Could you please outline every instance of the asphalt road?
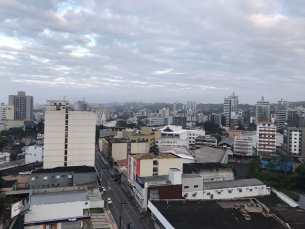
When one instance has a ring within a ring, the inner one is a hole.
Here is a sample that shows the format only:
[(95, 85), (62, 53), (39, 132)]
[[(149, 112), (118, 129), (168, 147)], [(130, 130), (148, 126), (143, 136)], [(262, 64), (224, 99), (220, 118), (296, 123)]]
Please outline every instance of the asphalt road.
[[(128, 196), (127, 196), (119, 183), (113, 180), (113, 179), (108, 172), (108, 167), (106, 163), (101, 159), (102, 155), (96, 152), (95, 159), (95, 166), (99, 176), (102, 182), (102, 186), (106, 187), (107, 190), (104, 197), (106, 198), (110, 197), (113, 203), (109, 207), (114, 218), (119, 228), (120, 222), (120, 215), (121, 203), (127, 203), (123, 204), (122, 217), (122, 224), (121, 228), (127, 228), (127, 224), (131, 222), (134, 224), (136, 229), (145, 229), (140, 220), (142, 217), (138, 210), (138, 209)], [(107, 188), (109, 184), (109, 189)]]

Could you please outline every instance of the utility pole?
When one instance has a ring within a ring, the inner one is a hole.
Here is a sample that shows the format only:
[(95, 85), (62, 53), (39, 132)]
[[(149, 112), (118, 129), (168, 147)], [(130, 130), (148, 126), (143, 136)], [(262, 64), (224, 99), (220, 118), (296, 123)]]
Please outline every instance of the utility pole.
[(127, 203), (121, 203), (123, 202), (120, 203), (121, 207), (120, 216), (120, 220), (119, 229), (121, 229), (122, 213), (122, 210), (123, 204), (129, 204)]

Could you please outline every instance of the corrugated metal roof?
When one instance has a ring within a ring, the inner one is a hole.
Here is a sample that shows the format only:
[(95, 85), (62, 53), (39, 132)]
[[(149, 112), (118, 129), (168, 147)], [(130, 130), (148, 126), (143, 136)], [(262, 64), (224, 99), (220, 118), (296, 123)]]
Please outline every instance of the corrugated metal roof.
[(204, 182), (203, 185), (204, 189), (211, 190), (209, 189), (214, 189), (231, 188), (240, 187), (255, 186), (264, 185), (264, 183), (257, 179), (241, 179), (239, 180), (222, 181), (208, 182)]
[(68, 192), (48, 193), (43, 193), (35, 194), (31, 196), (31, 205), (54, 204), (59, 203), (73, 202), (82, 201), (86, 201), (88, 200), (87, 196), (86, 191), (74, 191), (72, 192)]

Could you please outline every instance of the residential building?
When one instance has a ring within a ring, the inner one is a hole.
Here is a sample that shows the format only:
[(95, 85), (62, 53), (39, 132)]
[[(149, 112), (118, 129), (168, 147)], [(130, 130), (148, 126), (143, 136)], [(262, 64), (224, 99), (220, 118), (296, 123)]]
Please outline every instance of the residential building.
[(234, 145), (234, 154), (242, 156), (252, 156), (253, 154), (253, 141), (252, 137), (247, 136), (243, 135), (238, 135), (240, 136), (235, 136)]
[(175, 155), (166, 153), (161, 153), (157, 154), (151, 153), (146, 154), (137, 154), (128, 156), (128, 178), (131, 183), (133, 183), (137, 180), (137, 176), (142, 178), (152, 176), (169, 175), (169, 168), (176, 168), (182, 171), (183, 167), (183, 159)]
[(200, 147), (202, 148), (196, 149), (195, 154), (195, 156), (197, 163), (202, 163), (217, 162), (225, 164), (228, 162), (228, 158), (229, 150), (211, 147), (205, 146)]
[(232, 149), (234, 144), (234, 139), (229, 137), (224, 137), (226, 138), (222, 138), (220, 142), (218, 143), (218, 147), (227, 148)]
[(13, 120), (14, 118), (14, 105), (1, 105), (0, 108), (0, 120)]
[(77, 166), (79, 165), (94, 166), (95, 154), (95, 134), (96, 114), (90, 111), (71, 111), (69, 108), (69, 102), (65, 101), (48, 100), (46, 105), (45, 118), (44, 147), (44, 168), (52, 168), (62, 166)]
[(78, 100), (78, 101), (74, 103), (74, 110), (77, 111), (88, 111), (90, 110), (89, 103), (84, 100), (82, 101)]
[(33, 96), (26, 96), (26, 93), (23, 91), (18, 91), (18, 94), (16, 95), (9, 95), (8, 101), (8, 105), (13, 105), (14, 107), (14, 119), (22, 119), (33, 120)]
[(305, 122), (304, 117), (297, 117), (284, 127), (283, 136), (283, 148), (286, 153), (289, 153), (296, 156), (305, 157)]
[(156, 140), (156, 145), (157, 147), (164, 146), (170, 146), (181, 147), (185, 147), (189, 149), (189, 140), (187, 139), (183, 139), (167, 138), (161, 138)]
[(85, 166), (70, 166), (66, 167), (58, 167), (50, 169), (38, 169), (31, 172), (30, 181), (30, 188), (33, 189), (61, 187), (76, 186), (82, 185), (90, 183), (97, 183), (97, 175), (95, 167)]
[(151, 117), (147, 118), (147, 125), (152, 126), (160, 126), (165, 124), (165, 119), (162, 117)]
[(168, 117), (170, 114), (169, 108), (164, 108), (159, 110), (159, 115), (163, 118)]
[(287, 115), (289, 106), (289, 102), (285, 101), (284, 102), (282, 98), (281, 101), (278, 101), (277, 114), (277, 128), (278, 130), (283, 129), (287, 121)]
[(201, 183), (204, 182), (222, 181), (227, 180), (234, 180), (234, 174), (231, 168), (229, 168), (220, 163), (217, 163), (214, 162), (210, 163), (190, 163), (188, 164), (184, 163), (183, 166), (183, 173), (186, 174), (196, 174), (200, 175), (201, 179)]
[(226, 137), (229, 137), (234, 139), (235, 137), (241, 135), (245, 133), (243, 130), (233, 130), (231, 129), (226, 132)]
[(256, 105), (256, 119), (255, 117), (256, 124), (257, 124), (264, 121), (270, 121), (270, 104), (269, 102), (264, 100), (264, 97), (262, 97), (260, 102), (259, 100)]
[(183, 103), (177, 102), (176, 101), (173, 105), (173, 111), (176, 112), (182, 109), (183, 109)]
[(96, 112), (96, 125), (100, 126), (101, 125), (105, 125), (107, 123), (106, 120), (106, 111), (107, 109), (103, 107), (103, 106), (99, 104), (100, 105), (97, 105), (90, 110), (94, 112), (95, 114)]
[(262, 155), (273, 154), (276, 152), (276, 125), (271, 122), (259, 122), (257, 126), (257, 151), (258, 155)]
[(161, 137), (161, 130), (150, 128), (152, 127), (141, 127), (141, 129), (138, 134), (134, 132), (129, 134), (129, 139), (131, 140), (140, 141), (138, 140), (147, 141), (149, 144), (149, 146), (151, 150), (152, 150), (155, 145), (156, 147), (156, 140), (160, 139)]
[(161, 153), (169, 153), (177, 156), (183, 159), (183, 163), (195, 163), (196, 161), (193, 154), (189, 149), (185, 147), (169, 146), (159, 146), (158, 148), (158, 152)]
[(120, 138), (116, 138), (106, 137), (102, 139), (102, 152), (105, 156), (105, 157), (114, 162), (116, 162), (120, 160), (127, 159), (129, 154), (145, 154), (149, 153), (149, 144), (150, 143), (145, 140), (132, 140)]
[(182, 126), (182, 129), (186, 129), (187, 123), (187, 117), (181, 116), (174, 116), (173, 119), (173, 125), (180, 126)]
[(39, 146), (35, 145), (33, 146), (29, 146), (25, 147), (25, 162), (26, 164), (31, 163), (39, 162), (43, 162), (43, 152), (44, 150), (43, 146)]
[[(83, 228), (83, 221), (89, 219), (90, 219), (90, 211), (91, 203), (89, 195), (84, 188), (77, 187), (75, 190), (51, 189), (53, 190), (47, 189), (43, 191), (34, 191), (32, 195), (28, 199), (30, 202), (30, 207), (28, 212), (24, 214), (24, 229), (45, 229), (68, 228), (79, 229)], [(101, 200), (101, 205), (103, 202)]]
[(237, 97), (233, 91), (233, 94), (230, 96), (226, 98), (224, 98), (224, 108), (225, 126), (229, 128), (232, 122), (232, 114), (236, 114), (232, 112), (238, 112), (238, 104), (239, 100), (238, 99), (238, 95)]
[(188, 101), (183, 105), (183, 109), (185, 110), (189, 110), (193, 111), (197, 110), (197, 102), (193, 101)]
[(199, 136), (195, 138), (195, 141), (196, 149), (202, 148), (200, 147), (204, 146), (217, 146), (217, 139), (215, 137), (208, 135), (204, 135), (206, 136)]

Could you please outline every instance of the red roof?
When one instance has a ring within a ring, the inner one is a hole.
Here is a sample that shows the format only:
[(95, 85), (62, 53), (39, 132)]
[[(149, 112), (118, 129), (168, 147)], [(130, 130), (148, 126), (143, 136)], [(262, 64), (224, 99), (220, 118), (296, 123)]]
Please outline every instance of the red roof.
[(119, 160), (118, 163), (122, 166), (127, 166), (128, 164), (128, 159), (122, 159), (124, 160)]

